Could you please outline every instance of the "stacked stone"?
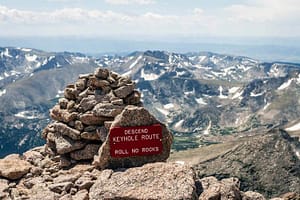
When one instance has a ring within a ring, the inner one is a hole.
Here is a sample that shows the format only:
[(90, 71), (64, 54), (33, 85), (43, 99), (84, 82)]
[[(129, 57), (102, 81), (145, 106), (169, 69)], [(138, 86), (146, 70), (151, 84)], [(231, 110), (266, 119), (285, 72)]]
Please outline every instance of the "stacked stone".
[(110, 127), (115, 117), (122, 112), (127, 105), (141, 106), (140, 97), (140, 93), (135, 88), (135, 83), (127, 77), (123, 77), (106, 69), (101, 68), (97, 68), (93, 74), (80, 75), (76, 83), (67, 86), (64, 91), (64, 98), (59, 99), (59, 103), (50, 110), (50, 115), (54, 122), (48, 125), (44, 130), (42, 135), (46, 140), (46, 145), (49, 152), (54, 155), (59, 155), (62, 166), (68, 166), (81, 160), (91, 160), (98, 153), (98, 149), (106, 139)]

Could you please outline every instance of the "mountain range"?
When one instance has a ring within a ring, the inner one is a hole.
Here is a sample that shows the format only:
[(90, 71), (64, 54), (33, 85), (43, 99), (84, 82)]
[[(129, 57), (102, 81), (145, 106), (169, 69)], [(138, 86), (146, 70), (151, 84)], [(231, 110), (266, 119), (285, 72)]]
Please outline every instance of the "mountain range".
[(245, 57), (219, 54), (209, 52), (189, 53), (183, 54), (159, 51), (134, 52), (126, 56), (112, 55), (106, 55), (99, 57), (90, 57), (80, 53), (60, 52), (46, 52), (39, 50), (26, 48), (0, 47), (0, 153), (0, 157), (15, 152), (22, 152), (34, 146), (44, 143), (40, 137), (41, 130), (50, 122), (48, 111), (63, 94), (63, 89), (68, 84), (75, 82), (79, 74), (91, 73), (97, 67), (107, 68), (125, 76), (130, 76), (136, 83), (137, 88), (141, 91), (144, 106), (163, 122), (167, 124), (173, 132), (175, 136), (174, 150), (178, 150), (201, 146), (210, 143), (216, 143), (231, 137), (243, 137), (259, 130), (266, 130), (279, 126), (296, 133), (300, 130), (300, 64), (275, 62), (268, 63)]

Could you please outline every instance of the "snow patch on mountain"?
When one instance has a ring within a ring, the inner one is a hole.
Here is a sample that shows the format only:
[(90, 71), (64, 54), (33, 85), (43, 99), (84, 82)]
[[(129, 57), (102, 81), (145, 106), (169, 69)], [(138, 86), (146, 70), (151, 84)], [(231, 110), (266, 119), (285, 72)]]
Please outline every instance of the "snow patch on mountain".
[(21, 48), (22, 51), (27, 52), (31, 52), (32, 50), (33, 49), (25, 48)]
[(164, 109), (169, 109), (167, 110), (174, 108), (174, 104), (173, 103), (169, 103), (169, 104), (164, 105)]
[(271, 104), (272, 103), (267, 103), (263, 108), (263, 110), (266, 110)]
[(22, 138), (20, 142), (18, 144), (19, 147), (25, 144), (25, 143), (28, 139), (29, 138), (29, 134), (28, 134), (23, 137), (25, 138)]
[(233, 87), (231, 88), (227, 91), (231, 94), (235, 93), (241, 88), (239, 87)]
[(296, 131), (300, 130), (300, 122), (292, 126), (285, 129), (287, 131)]
[(161, 108), (157, 108), (157, 107), (155, 108), (161, 113), (166, 116), (169, 114), (169, 111)]
[[(0, 97), (4, 95), (5, 93), (6, 95), (6, 89), (2, 90), (0, 90)], [(0, 80), (1, 80), (1, 79), (0, 78)]]
[(143, 68), (141, 71), (141, 78), (144, 78), (144, 80), (149, 81), (155, 80), (159, 78), (161, 76), (153, 73), (147, 74), (146, 75)]
[(223, 88), (221, 85), (219, 88), (219, 98), (222, 99), (226, 99), (229, 97), (224, 95), (223, 94)]
[(300, 84), (300, 74), (299, 74), (297, 79), (296, 80), (297, 84)]
[(235, 93), (232, 97), (232, 99), (238, 99), (236, 98), (241, 99), (242, 99), (243, 90), (240, 91)]
[(252, 97), (256, 97), (261, 96), (265, 93), (264, 92), (258, 93), (251, 92), (250, 96)]
[(211, 127), (211, 121), (209, 121), (209, 125), (207, 127), (203, 132), (204, 135), (209, 135)]
[(203, 98), (195, 98), (195, 99), (198, 104), (207, 105), (207, 104), (204, 100)]
[(122, 76), (129, 76), (132, 72), (132, 70), (130, 70), (122, 74)]
[(181, 128), (184, 121), (185, 120), (181, 120), (177, 122), (174, 126), (176, 128)]
[(87, 57), (72, 56), (73, 59), (75, 63), (82, 63), (80, 64), (88, 63), (90, 59)]
[(15, 117), (27, 119), (35, 119), (39, 118), (39, 116), (36, 111), (22, 111), (14, 115)]
[(27, 54), (26, 53), (25, 58), (28, 62), (32, 62), (36, 61), (37, 57), (37, 55), (33, 55)]
[(292, 79), (289, 79), (288, 81), (284, 83), (280, 86), (279, 86), (278, 90), (283, 90), (289, 87), (292, 82)]
[(12, 59), (13, 56), (9, 54), (9, 49), (7, 48), (5, 48), (5, 50), (3, 54), (3, 55), (7, 57), (11, 57)]
[(131, 69), (142, 59), (142, 55), (138, 56), (138, 57), (129, 67), (129, 69)]

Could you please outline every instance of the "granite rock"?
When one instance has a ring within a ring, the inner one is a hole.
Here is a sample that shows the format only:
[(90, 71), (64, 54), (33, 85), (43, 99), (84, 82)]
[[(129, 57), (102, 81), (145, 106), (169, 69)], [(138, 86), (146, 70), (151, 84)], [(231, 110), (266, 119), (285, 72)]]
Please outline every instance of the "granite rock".
[(89, 194), (90, 200), (105, 199), (117, 200), (120, 199), (141, 199), (164, 200), (176, 200), (187, 199), (194, 200), (198, 199), (195, 186), (195, 173), (190, 167), (173, 163), (152, 163), (136, 168), (130, 168), (123, 172), (114, 172), (111, 170), (106, 170), (102, 171), (95, 183), (91, 188)]

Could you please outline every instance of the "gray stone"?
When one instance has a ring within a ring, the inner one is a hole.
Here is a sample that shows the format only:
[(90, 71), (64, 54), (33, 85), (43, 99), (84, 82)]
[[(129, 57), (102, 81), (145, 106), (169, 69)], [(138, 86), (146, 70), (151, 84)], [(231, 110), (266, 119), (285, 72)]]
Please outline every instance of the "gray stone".
[(124, 77), (125, 76), (120, 76), (118, 80), (118, 87), (120, 87), (124, 86), (128, 84), (132, 84), (133, 83), (130, 79), (130, 78), (126, 76)]
[(94, 158), (94, 157), (98, 152), (100, 145), (101, 144), (87, 144), (82, 150), (74, 151), (70, 153), (71, 158), (75, 160), (90, 160)]
[(23, 176), (29, 172), (32, 167), (32, 165), (28, 162), (24, 160), (22, 160), (17, 154), (13, 154), (8, 156), (3, 159), (0, 159), (0, 177), (4, 177), (8, 179), (13, 180), (19, 179)]
[(85, 112), (93, 109), (96, 104), (98, 103), (94, 95), (89, 95), (89, 96), (82, 99), (80, 103), (80, 108), (82, 112)]
[(78, 98), (82, 99), (83, 98), (84, 98), (88, 96), (90, 92), (90, 88), (88, 88), (83, 91), (79, 93)]
[(114, 121), (106, 121), (104, 122), (104, 126), (108, 131), (110, 129), (113, 122)]
[(72, 164), (69, 157), (65, 155), (60, 155), (60, 164), (59, 162), (60, 167), (68, 167)]
[(49, 189), (54, 192), (56, 193), (69, 192), (71, 188), (72, 188), (74, 184), (71, 182), (63, 182), (61, 183), (56, 183), (49, 185)]
[(109, 117), (114, 117), (121, 113), (124, 108), (124, 106), (112, 105), (114, 104), (109, 103), (103, 104), (105, 103), (100, 103), (96, 105), (93, 110), (94, 115), (98, 116)]
[(80, 178), (81, 174), (79, 173), (72, 174), (70, 173), (66, 173), (68, 174), (63, 174), (55, 178), (54, 178), (53, 182), (56, 183), (70, 182), (75, 183), (76, 180)]
[(101, 68), (97, 68), (94, 73), (94, 75), (98, 78), (103, 79), (107, 79), (109, 75), (109, 73), (108, 69)]
[(80, 121), (85, 124), (88, 125), (95, 125), (99, 126), (103, 125), (105, 121), (111, 121), (112, 119), (113, 118), (99, 116), (95, 116), (95, 115), (91, 113), (87, 113), (80, 116)]
[(8, 181), (4, 179), (1, 179), (0, 177), (0, 193), (3, 192), (7, 192), (9, 188)]
[(96, 132), (99, 138), (102, 142), (105, 142), (107, 138), (108, 131), (106, 127), (104, 126), (98, 128), (97, 127)]
[(80, 149), (84, 147), (86, 143), (82, 141), (78, 140), (73, 140), (65, 136), (57, 135), (56, 136), (55, 141), (57, 153), (60, 154), (65, 154), (75, 150)]
[(111, 103), (114, 105), (123, 105), (124, 104), (123, 99), (118, 98), (114, 98), (116, 99), (111, 100)]
[(79, 79), (87, 79), (93, 75), (90, 74), (79, 74)]
[(96, 131), (92, 132), (85, 132), (81, 133), (81, 138), (83, 139), (95, 141), (100, 141), (100, 138), (96, 132)]
[(138, 91), (135, 91), (129, 95), (124, 99), (125, 103), (125, 104), (130, 105), (136, 105), (140, 103), (141, 95)]
[(200, 180), (202, 187), (204, 191), (200, 194), (199, 200), (212, 200), (216, 199), (216, 200), (220, 199), (225, 200), (242, 200), (242, 196), (240, 192), (238, 187), (239, 183), (238, 179), (233, 178), (227, 179), (223, 179), (222, 181), (218, 181), (215, 177), (207, 177)]
[(248, 192), (242, 193), (242, 200), (266, 200), (263, 195), (260, 194), (256, 192), (250, 191), (246, 191)]
[(85, 175), (85, 174), (79, 178), (75, 183), (75, 186), (78, 187), (79, 191), (80, 190), (86, 189), (89, 190), (92, 185), (93, 185), (95, 181), (93, 181), (93, 177), (89, 175)]
[(67, 110), (70, 110), (68, 111), (73, 110), (77, 110), (75, 109), (74, 108), (76, 104), (75, 101), (72, 100), (68, 102), (67, 106)]
[(73, 139), (74, 140), (79, 140), (80, 138), (80, 131), (77, 130), (69, 127), (65, 124), (57, 122), (55, 123), (52, 124), (52, 125), (55, 131), (56, 132), (69, 137)]
[(68, 100), (65, 98), (61, 98), (60, 97), (59, 102), (60, 109), (66, 109), (67, 108)]
[(116, 172), (114, 173), (110, 170), (106, 170), (102, 171), (95, 183), (91, 188), (89, 196), (90, 200), (105, 199), (117, 200), (120, 199), (140, 199), (163, 200), (178, 200), (187, 199), (194, 200), (198, 199), (195, 186), (195, 174), (192, 168), (188, 166), (171, 163), (152, 163), (136, 168), (130, 168), (123, 172)]
[(121, 87), (115, 90), (114, 91), (115, 95), (120, 98), (124, 98), (133, 92), (135, 85), (133, 84), (128, 84), (126, 85)]
[[(76, 112), (70, 113), (68, 110), (60, 109), (60, 107), (61, 106), (57, 105), (55, 106), (50, 110), (50, 114), (51, 118), (57, 121), (63, 122), (65, 123), (69, 123), (71, 121), (75, 120), (77, 117), (78, 112), (77, 114)], [(70, 103), (69, 101), (68, 105)]]
[(66, 89), (65, 87), (64, 94), (65, 98), (69, 99), (70, 100), (76, 100), (76, 99), (80, 92), (76, 89), (75, 90), (75, 86), (73, 85), (69, 85), (69, 87), (68, 85)]
[(82, 91), (83, 90), (86, 88), (87, 79), (85, 78), (81, 78), (76, 81), (75, 85), (77, 89)]
[[(162, 141), (163, 149), (161, 153), (156, 155), (125, 157), (123, 158), (111, 157), (110, 152), (110, 144), (109, 139), (105, 141), (99, 150), (98, 156), (95, 156), (94, 163), (96, 166), (102, 169), (107, 168), (116, 168), (125, 167), (125, 168), (129, 167), (140, 166), (146, 163), (164, 161), (169, 157), (171, 145), (173, 139), (172, 135), (166, 127), (165, 125), (161, 124), (162, 128)], [(159, 124), (161, 123), (144, 108), (133, 106), (127, 106), (120, 115), (117, 116), (111, 127), (119, 127), (142, 126), (146, 126), (155, 124)], [(109, 133), (107, 137), (109, 137), (110, 131)]]
[(27, 151), (24, 153), (23, 154), (24, 159), (30, 163), (36, 166), (38, 166), (38, 163), (42, 160), (44, 159), (44, 155), (43, 155), (38, 151), (31, 150)]
[(91, 132), (96, 131), (97, 127), (98, 126), (88, 126), (84, 128), (84, 132)]
[(99, 79), (95, 77), (91, 77), (88, 82), (88, 85), (93, 87), (102, 89), (110, 85), (110, 83), (108, 81)]
[(84, 130), (84, 127), (81, 121), (77, 120), (76, 122), (75, 120), (75, 126), (74, 124), (75, 129), (80, 131)]
[(72, 197), (73, 200), (89, 200), (89, 195), (88, 190), (84, 189), (85, 190), (81, 190), (79, 191), (73, 196)]

